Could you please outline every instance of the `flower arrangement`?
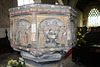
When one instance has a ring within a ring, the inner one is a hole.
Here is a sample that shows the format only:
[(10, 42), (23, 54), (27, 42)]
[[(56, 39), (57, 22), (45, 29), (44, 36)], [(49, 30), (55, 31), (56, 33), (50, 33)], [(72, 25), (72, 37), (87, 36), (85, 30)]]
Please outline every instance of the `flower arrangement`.
[(19, 58), (18, 62), (17, 60), (15, 60), (12, 59), (8, 61), (7, 67), (25, 67), (25, 64), (24, 59), (19, 57)]
[(80, 47), (81, 46), (86, 45), (86, 41), (84, 40), (84, 36), (86, 35), (82, 34), (82, 29), (80, 27), (77, 31), (77, 42), (76, 46)]

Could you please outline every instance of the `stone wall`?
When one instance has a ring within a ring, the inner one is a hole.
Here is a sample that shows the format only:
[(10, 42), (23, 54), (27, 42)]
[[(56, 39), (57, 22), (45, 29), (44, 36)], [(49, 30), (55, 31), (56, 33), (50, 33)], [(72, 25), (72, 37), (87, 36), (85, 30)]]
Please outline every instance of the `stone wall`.
[(83, 12), (79, 11), (81, 10), (75, 9), (77, 12), (78, 13), (77, 18), (77, 27), (82, 27), (83, 25)]
[(0, 38), (2, 38), (6, 37), (5, 29), (6, 30), (7, 29), (8, 33), (7, 34), (9, 39), (10, 35), (10, 28), (4, 28), (0, 28)]
[(16, 7), (17, 5), (17, 0), (0, 0), (0, 38), (5, 37), (5, 33), (4, 32), (6, 28), (8, 31), (8, 37), (10, 33), (9, 34), (10, 29), (9, 31), (10, 25), (9, 14), (9, 10), (8, 12), (9, 8)]

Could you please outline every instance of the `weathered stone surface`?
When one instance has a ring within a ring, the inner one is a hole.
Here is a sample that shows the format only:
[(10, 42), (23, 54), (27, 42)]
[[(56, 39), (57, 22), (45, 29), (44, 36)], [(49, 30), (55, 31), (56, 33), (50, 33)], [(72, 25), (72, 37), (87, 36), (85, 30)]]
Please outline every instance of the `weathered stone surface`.
[[(14, 8), (9, 9), (10, 13), (10, 34), (11, 34), (10, 38), (11, 42), (11, 46), (16, 50), (20, 50), (21, 51), (21, 55), (25, 58), (27, 58), (34, 61), (38, 62), (55, 61), (61, 60), (64, 55), (72, 48), (72, 46), (76, 44), (76, 21), (77, 15), (76, 11), (69, 6), (54, 5), (44, 4), (31, 4), (27, 5)], [(29, 52), (26, 52), (27, 51)]]

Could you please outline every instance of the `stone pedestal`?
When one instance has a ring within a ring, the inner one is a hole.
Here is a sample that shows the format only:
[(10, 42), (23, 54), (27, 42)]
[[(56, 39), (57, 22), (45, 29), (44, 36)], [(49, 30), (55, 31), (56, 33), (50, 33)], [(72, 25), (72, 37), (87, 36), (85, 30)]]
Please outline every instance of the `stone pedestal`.
[(26, 67), (63, 67), (63, 64), (59, 65), (60, 64), (55, 65), (43, 66), (42, 66), (30, 65), (29, 63), (25, 63), (26, 65)]
[(38, 63), (31, 61), (33, 62), (26, 60), (25, 59), (25, 63), (26, 67), (63, 67), (64, 61), (65, 60), (61, 61), (51, 62), (42, 63)]

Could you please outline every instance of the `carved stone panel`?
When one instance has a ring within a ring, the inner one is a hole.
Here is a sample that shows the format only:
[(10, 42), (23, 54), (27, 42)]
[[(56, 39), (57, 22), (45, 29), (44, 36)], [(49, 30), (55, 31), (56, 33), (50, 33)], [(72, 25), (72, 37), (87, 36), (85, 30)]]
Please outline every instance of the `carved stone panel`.
[(30, 5), (19, 6), (21, 7), (12, 8), (8, 11), (10, 11), (10, 36), (11, 46), (12, 46), (14, 50), (22, 52), (21, 53), (22, 57), (38, 62), (54, 61), (61, 60), (65, 55), (73, 46), (73, 44), (76, 44), (76, 29), (77, 15), (76, 11), (69, 6), (54, 5), (44, 4), (28, 4)]

